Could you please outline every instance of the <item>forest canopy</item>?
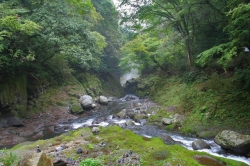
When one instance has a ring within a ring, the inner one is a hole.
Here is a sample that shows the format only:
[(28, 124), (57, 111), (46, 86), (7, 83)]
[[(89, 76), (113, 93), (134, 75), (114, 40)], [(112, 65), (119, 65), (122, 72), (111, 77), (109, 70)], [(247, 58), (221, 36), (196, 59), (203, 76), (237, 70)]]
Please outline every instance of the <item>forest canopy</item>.
[[(125, 67), (130, 63), (129, 56), (131, 60), (135, 58), (138, 60), (134, 62), (134, 65), (141, 69), (140, 61), (145, 59), (146, 63), (149, 63), (147, 59), (151, 59), (150, 63), (162, 69), (173, 70), (173, 68), (169, 63), (175, 64), (177, 70), (179, 65), (184, 66), (189, 65), (189, 70), (192, 71), (200, 67), (215, 65), (225, 71), (231, 67), (231, 63), (237, 58), (244, 56), (244, 48), (250, 48), (249, 39), (250, 34), (249, 15), (250, 9), (248, 0), (224, 0), (220, 1), (214, 0), (189, 0), (185, 1), (179, 0), (140, 0), (136, 1), (130, 0), (120, 1), (121, 11), (123, 11), (121, 22), (125, 25), (129, 25), (135, 34), (135, 39), (131, 42), (136, 42), (146, 34), (151, 37), (152, 42), (156, 39), (163, 42), (161, 44), (161, 53), (158, 48), (156, 53), (144, 51), (144, 56), (138, 54), (138, 50), (142, 50), (142, 45), (125, 44), (122, 50), (130, 50), (130, 53), (127, 57), (127, 52), (122, 51), (124, 56), (121, 60), (120, 66)], [(186, 61), (181, 61), (182, 56), (186, 57)], [(238, 67), (242, 64), (235, 64), (234, 68)], [(124, 9), (130, 8), (131, 13)], [(174, 59), (175, 63), (171, 57), (179, 57)], [(145, 65), (143, 69), (147, 68)]]
[[(27, 84), (32, 84), (51, 85), (62, 84), (65, 80), (68, 74), (72, 74), (75, 72), (111, 72), (116, 70), (115, 64), (118, 64), (119, 51), (114, 51), (119, 49), (121, 42), (121, 34), (119, 30), (117, 13), (112, 1), (88, 0), (84, 1), (80, 0), (56, 0), (52, 1), (44, 0), (18, 0), (8, 1), (0, 0), (0, 82), (1, 86), (0, 89), (1, 95), (0, 99), (1, 103), (8, 103), (13, 101), (13, 93), (18, 94), (20, 90), (17, 85), (24, 82), (14, 83), (12, 87), (10, 82), (17, 82), (11, 79), (21, 75), (26, 80), (26, 84), (22, 87), (26, 89)], [(99, 4), (107, 4), (104, 12)], [(106, 28), (104, 24), (110, 25)], [(5, 90), (9, 88), (8, 94)]]

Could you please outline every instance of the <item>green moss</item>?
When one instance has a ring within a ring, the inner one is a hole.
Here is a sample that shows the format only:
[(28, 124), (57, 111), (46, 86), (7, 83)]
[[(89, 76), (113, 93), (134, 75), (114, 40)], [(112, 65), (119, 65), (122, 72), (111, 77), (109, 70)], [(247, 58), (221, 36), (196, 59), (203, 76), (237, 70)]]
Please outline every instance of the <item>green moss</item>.
[[(183, 147), (179, 145), (166, 145), (161, 139), (156, 137), (149, 139), (145, 139), (141, 136), (136, 135), (136, 134), (129, 130), (125, 130), (117, 126), (108, 126), (110, 127), (101, 128), (98, 135), (92, 135), (90, 128), (85, 128), (69, 132), (48, 140), (42, 140), (36, 141), (32, 143), (20, 144), (11, 149), (14, 150), (34, 150), (36, 145), (40, 145), (44, 149), (47, 147), (51, 146), (51, 142), (56, 141), (54, 140), (60, 141), (67, 142), (71, 140), (81, 140), (86, 138), (93, 142), (89, 143), (81, 144), (77, 145), (76, 149), (71, 149), (62, 153), (67, 157), (78, 160), (80, 157), (82, 161), (85, 159), (84, 155), (79, 155), (74, 152), (80, 147), (89, 150), (88, 158), (94, 158), (102, 161), (103, 165), (114, 165), (117, 159), (121, 157), (123, 154), (132, 150), (134, 154), (138, 155), (141, 165), (145, 166), (160, 165), (172, 164), (173, 165), (200, 165), (192, 156), (199, 155), (205, 155), (210, 156), (215, 159), (219, 161), (224, 162), (228, 165), (236, 166), (245, 166), (246, 164), (239, 162), (218, 157), (212, 156), (204, 152), (192, 151), (188, 150)], [(99, 141), (93, 141), (97, 139), (102, 141), (107, 145), (104, 147), (99, 147)]]
[[(214, 74), (206, 79), (199, 79), (199, 81), (187, 84), (183, 82), (181, 78), (175, 77), (170, 77), (172, 78), (156, 75), (152, 75), (142, 78), (146, 82), (152, 82), (148, 88), (150, 99), (163, 107), (173, 106), (173, 105), (178, 107), (175, 113), (184, 114), (186, 118), (184, 125), (181, 130), (185, 133), (197, 134), (202, 137), (212, 137), (222, 130), (230, 128), (231, 129), (240, 132), (250, 133), (249, 124), (250, 126), (250, 114), (248, 110), (250, 109), (248, 93), (239, 90), (239, 89), (233, 81), (233, 77), (224, 78), (216, 74)], [(168, 117), (168, 112), (159, 110), (161, 111), (155, 111), (156, 114), (149, 117), (149, 122), (153, 123), (158, 122), (164, 117)], [(170, 130), (173, 126), (169, 126)]]

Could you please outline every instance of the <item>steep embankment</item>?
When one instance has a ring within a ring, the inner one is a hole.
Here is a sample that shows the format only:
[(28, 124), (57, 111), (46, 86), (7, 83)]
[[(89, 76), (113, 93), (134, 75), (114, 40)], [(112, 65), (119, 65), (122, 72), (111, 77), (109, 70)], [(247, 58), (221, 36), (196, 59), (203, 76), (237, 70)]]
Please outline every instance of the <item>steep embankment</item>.
[[(84, 112), (79, 102), (80, 96), (87, 94), (96, 97), (100, 95), (120, 97), (124, 95), (123, 89), (119, 83), (112, 74), (104, 74), (100, 77), (99, 75), (89, 73), (85, 74), (77, 75), (75, 77), (70, 74), (62, 85), (44, 86), (40, 86), (35, 84), (30, 88), (29, 95), (26, 91), (26, 96), (24, 96), (20, 102), (15, 102), (11, 103), (3, 109), (1, 109), (0, 115), (0, 147), (11, 145), (26, 141), (27, 139), (31, 139), (36, 138), (36, 139), (43, 138), (47, 129), (54, 130), (54, 126), (60, 123), (66, 122), (70, 119), (75, 119), (76, 117), (69, 113), (68, 107), (71, 106), (73, 112), (77, 113), (80, 112)], [(21, 120), (20, 125), (25, 125), (22, 127), (13, 127), (7, 121), (13, 116), (18, 116)]]
[[(164, 75), (152, 74), (132, 81), (129, 88), (135, 90), (137, 95), (142, 96), (147, 95), (149, 98), (162, 106), (162, 110), (154, 117), (152, 117), (155, 121), (160, 120), (164, 117), (168, 118), (169, 116), (173, 116), (175, 112), (186, 116), (184, 124), (172, 124), (167, 126), (168, 131), (173, 129), (180, 130), (184, 133), (202, 137), (213, 137), (222, 130), (227, 129), (234, 130), (246, 134), (250, 134), (249, 126), (250, 126), (249, 99), (248, 93), (240, 89), (237, 84), (237, 79), (230, 77), (225, 77), (215, 74), (208, 76), (197, 77), (194, 81), (190, 82), (182, 78), (176, 77), (169, 77)], [(167, 109), (170, 106), (174, 106), (175, 110), (171, 115)]]

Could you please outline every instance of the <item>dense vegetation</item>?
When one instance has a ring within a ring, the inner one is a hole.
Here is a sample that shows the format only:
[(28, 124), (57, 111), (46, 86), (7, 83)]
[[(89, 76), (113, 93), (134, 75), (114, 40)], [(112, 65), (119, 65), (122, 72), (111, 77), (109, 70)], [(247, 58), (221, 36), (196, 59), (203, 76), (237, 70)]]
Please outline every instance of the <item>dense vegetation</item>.
[[(118, 25), (118, 13), (112, 1), (108, 0), (93, 0), (79, 1), (62, 0), (48, 1), (20, 0), (8, 1), (0, 0), (0, 94), (1, 108), (5, 108), (14, 103), (16, 108), (9, 109), (25, 116), (29, 97), (36, 96), (36, 93), (49, 87), (66, 85), (70, 82), (77, 82), (85, 88), (85, 92), (94, 96), (102, 94), (104, 90), (109, 91), (113, 87), (107, 84), (107, 76), (119, 77), (118, 64), (122, 71), (126, 72), (134, 68), (138, 69), (145, 78), (137, 91), (139, 95), (148, 95), (163, 106), (176, 105), (180, 107), (180, 111), (189, 115), (194, 119), (200, 119), (205, 125), (213, 122), (206, 120), (204, 121), (203, 117), (221, 122), (233, 119), (242, 122), (235, 127), (244, 128), (248, 125), (249, 109), (250, 69), (249, 58), (250, 38), (249, 15), (250, 5), (247, 0), (206, 0), (169, 1), (157, 0), (152, 1), (144, 0), (134, 1), (126, 0), (120, 1), (120, 20), (121, 26)], [(178, 92), (182, 88), (182, 94), (175, 100), (166, 100), (164, 94), (159, 94), (164, 90), (174, 93), (175, 85), (179, 85)], [(165, 79), (158, 79), (159, 76)], [(108, 87), (103, 88), (103, 84)]]
[[(133, 39), (126, 43), (121, 49), (122, 57), (119, 65), (124, 71), (128, 71), (132, 68), (137, 68), (145, 77), (138, 80), (137, 95), (147, 95), (158, 103), (166, 107), (172, 105), (178, 106), (180, 113), (187, 115), (186, 125), (182, 129), (183, 132), (192, 133), (202, 136), (212, 136), (222, 129), (232, 129), (240, 131), (244, 133), (250, 133), (249, 129), (249, 90), (250, 54), (249, 50), (250, 46), (250, 32), (249, 17), (250, 5), (249, 1), (243, 0), (223, 0), (219, 1), (215, 0), (188, 0), (184, 1), (178, 0), (155, 0), (151, 1), (145, 0), (134, 1), (130, 0), (124, 0), (121, 2), (122, 20), (123, 26), (129, 27), (134, 35)], [(125, 8), (132, 8), (131, 12), (126, 12)], [(169, 126), (169, 128), (174, 128), (174, 126)]]
[[(174, 124), (166, 126), (168, 130), (176, 129), (185, 133), (201, 137), (213, 137), (220, 131), (224, 129), (236, 130), (246, 134), (250, 134), (250, 100), (249, 96), (250, 88), (250, 61), (249, 57), (250, 39), (250, 2), (246, 0), (120, 0), (119, 14), (111, 0), (0, 0), (0, 111), (5, 110), (15, 113), (19, 116), (27, 117), (31, 115), (30, 108), (36, 101), (36, 106), (31, 109), (38, 112), (50, 105), (66, 106), (64, 100), (74, 105), (77, 101), (75, 96), (83, 93), (95, 96), (103, 94), (118, 94), (114, 87), (117, 83), (115, 79), (120, 77), (120, 71), (127, 72), (136, 68), (142, 75), (137, 81), (136, 93), (140, 96), (147, 96), (162, 106), (155, 115), (148, 117), (148, 123), (159, 121), (164, 117), (170, 116), (166, 112), (167, 106), (176, 106), (177, 113), (185, 115), (185, 124)], [(101, 154), (82, 161), (82, 165), (86, 164), (115, 163), (124, 151), (132, 148), (141, 155), (141, 161), (144, 165), (163, 164), (165, 160), (171, 164), (198, 165), (192, 156), (206, 154), (197, 152), (189, 151), (177, 145), (171, 146), (165, 145), (160, 138), (146, 139), (131, 132), (117, 127), (111, 126), (102, 129), (98, 136), (92, 134), (88, 127), (78, 131), (73, 131), (50, 140), (41, 140), (27, 146), (17, 145), (16, 149), (29, 148), (33, 149), (38, 144), (46, 146), (46, 141), (52, 141), (52, 146), (74, 140), (84, 132), (88, 144), (82, 146), (92, 151), (99, 150), (94, 144), (98, 144), (102, 139), (111, 144), (104, 149)], [(1, 162), (10, 164), (16, 159), (16, 155), (10, 153), (4, 148)], [(232, 165), (239, 165), (237, 161), (216, 158)], [(78, 158), (75, 153), (70, 152), (68, 156)], [(43, 91), (50, 91), (38, 97)], [(67, 92), (69, 96), (59, 94)], [(112, 155), (103, 155), (108, 152)]]
[[(27, 98), (37, 96), (38, 92), (50, 87), (65, 85), (70, 81), (76, 79), (81, 83), (86, 83), (91, 76), (98, 77), (104, 74), (117, 76), (119, 72), (117, 68), (119, 53), (119, 49), (122, 43), (121, 38), (121, 33), (118, 26), (118, 12), (116, 11), (112, 1), (108, 0), (103, 1), (97, 0), (92, 1), (90, 0), (83, 1), (79, 0), (61, 0), (49, 1), (21, 0), (7, 1), (1, 0), (0, 3), (0, 104), (0, 108), (6, 108), (13, 104), (20, 106), (10, 110), (25, 111), (27, 108)], [(101, 95), (99, 91), (94, 95)]]

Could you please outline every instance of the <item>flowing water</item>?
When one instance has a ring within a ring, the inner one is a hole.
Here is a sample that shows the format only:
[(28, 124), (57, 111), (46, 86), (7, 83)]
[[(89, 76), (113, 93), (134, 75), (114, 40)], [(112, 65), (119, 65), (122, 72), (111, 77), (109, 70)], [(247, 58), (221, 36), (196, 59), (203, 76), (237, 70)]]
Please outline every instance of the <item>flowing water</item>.
[[(74, 121), (62, 124), (60, 124), (55, 128), (58, 133), (60, 133), (75, 129), (80, 128), (87, 126), (106, 126), (116, 124), (121, 126), (125, 126), (125, 124), (129, 119), (118, 119), (113, 116), (123, 109), (128, 108), (131, 104), (141, 102), (139, 98), (135, 96), (128, 97), (133, 100), (126, 101), (127, 95), (125, 97), (121, 99), (111, 103), (109, 105), (101, 107), (99, 110), (93, 111), (89, 111), (88, 113)], [(142, 123), (134, 122), (134, 125), (129, 125), (125, 127), (131, 130), (137, 134), (142, 135), (146, 137), (159, 137), (164, 134), (170, 135), (173, 140), (183, 143), (181, 145), (190, 150), (192, 150), (192, 142), (198, 138), (189, 137), (174, 133), (168, 132), (166, 130), (162, 129), (158, 126), (154, 125), (149, 125)], [(227, 158), (235, 160), (241, 161), (249, 165), (250, 165), (250, 158), (242, 156), (237, 156), (233, 154), (228, 153), (221, 149), (219, 145), (218, 145), (212, 140), (203, 140), (211, 146), (211, 149), (198, 150), (201, 151), (206, 152), (213, 155)]]

